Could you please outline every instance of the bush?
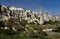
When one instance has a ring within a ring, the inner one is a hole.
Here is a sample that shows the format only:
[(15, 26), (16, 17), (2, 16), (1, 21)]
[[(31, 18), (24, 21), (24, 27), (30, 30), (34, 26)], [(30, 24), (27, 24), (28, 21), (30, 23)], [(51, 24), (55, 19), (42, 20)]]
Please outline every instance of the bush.
[(3, 21), (0, 21), (0, 27), (5, 27), (5, 25)]
[(21, 25), (24, 26), (27, 24), (27, 21), (22, 19), (20, 22)]
[(60, 24), (60, 22), (58, 21), (54, 21), (54, 22), (51, 20), (47, 22), (44, 22), (44, 24), (49, 24), (53, 25)]
[(34, 22), (30, 22), (30, 24), (36, 24)]
[(32, 31), (29, 35), (29, 37), (33, 38), (37, 38), (39, 36), (33, 32)]
[(18, 32), (8, 29), (4, 30), (6, 29), (0, 29), (0, 34), (12, 35), (18, 34), (16, 33)]
[(57, 32), (60, 32), (60, 27), (56, 27), (58, 28), (54, 28), (56, 29), (51, 31)]
[(7, 30), (9, 29), (5, 30), (5, 34), (10, 35), (14, 35), (18, 33), (12, 30)]

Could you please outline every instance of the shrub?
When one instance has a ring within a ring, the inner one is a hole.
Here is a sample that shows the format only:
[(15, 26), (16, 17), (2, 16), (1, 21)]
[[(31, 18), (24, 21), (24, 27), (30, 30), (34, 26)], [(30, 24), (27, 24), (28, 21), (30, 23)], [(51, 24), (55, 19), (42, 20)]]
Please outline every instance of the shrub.
[(5, 25), (3, 21), (0, 21), (0, 27), (5, 27)]
[(5, 29), (7, 30), (4, 30), (3, 34), (10, 35), (14, 35), (19, 34), (17, 33), (19, 32), (15, 31), (9, 29)]
[(24, 26), (27, 24), (27, 21), (23, 19), (20, 21), (20, 23), (23, 27)]

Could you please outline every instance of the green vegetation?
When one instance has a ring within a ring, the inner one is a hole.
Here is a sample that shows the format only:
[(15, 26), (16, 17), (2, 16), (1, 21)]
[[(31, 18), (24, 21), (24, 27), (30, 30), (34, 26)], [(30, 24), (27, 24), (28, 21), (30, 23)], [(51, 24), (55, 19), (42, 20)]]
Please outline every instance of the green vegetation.
[(56, 32), (59, 32), (60, 34), (60, 26), (58, 27), (57, 27), (52, 31)]
[(20, 21), (20, 23), (23, 27), (24, 26), (27, 24), (27, 21), (23, 19)]
[[(20, 22), (21, 25), (20, 25), (20, 27), (18, 26), (18, 29), (16, 29), (17, 31), (12, 30), (12, 26), (14, 26), (16, 21), (14, 21), (14, 19), (9, 19), (8, 21), (5, 22), (6, 24), (5, 26), (8, 26), (9, 29), (7, 29), (5, 30), (5, 29), (0, 29), (0, 33), (1, 35), (0, 35), (1, 37), (0, 37), (1, 39), (6, 39), (7, 38), (8, 39), (8, 37), (11, 39), (39, 39), (39, 38), (45, 38), (41, 36), (46, 36), (46, 33), (41, 30), (41, 28), (38, 25), (32, 22), (32, 23), (27, 23), (27, 21), (23, 20)], [(2, 36), (6, 36), (4, 38), (2, 38)], [(3, 23), (1, 24), (2, 27)], [(9, 23), (8, 25), (7, 23)], [(13, 23), (12, 25), (11, 23)], [(26, 26), (27, 24), (28, 26)], [(17, 27), (15, 26), (15, 27)], [(7, 36), (9, 36), (7, 37)], [(36, 26), (36, 27), (35, 26)], [(38, 27), (37, 26), (38, 26)]]
[(48, 22), (43, 23), (46, 24), (56, 25), (60, 24), (60, 21), (54, 21), (54, 22), (51, 20)]
[(0, 28), (2, 27), (6, 27), (5, 26), (3, 21), (0, 21)]
[[(50, 21), (45, 23), (44, 25), (40, 25), (37, 21), (35, 21), (36, 23), (33, 22), (29, 23), (25, 20), (23, 20), (19, 22), (14, 19), (10, 18), (9, 20), (4, 22), (2, 21), (0, 21), (0, 35), (0, 39), (53, 39), (53, 37), (49, 37), (47, 33), (42, 30), (44, 29), (48, 29), (50, 28), (55, 29), (54, 33), (55, 31), (60, 32), (60, 25), (59, 27), (60, 22), (56, 21), (54, 22)], [(15, 27), (16, 31), (12, 29), (13, 25)], [(4, 27), (8, 27), (10, 29), (5, 29)], [(2, 26), (3, 28), (2, 30), (1, 28)]]

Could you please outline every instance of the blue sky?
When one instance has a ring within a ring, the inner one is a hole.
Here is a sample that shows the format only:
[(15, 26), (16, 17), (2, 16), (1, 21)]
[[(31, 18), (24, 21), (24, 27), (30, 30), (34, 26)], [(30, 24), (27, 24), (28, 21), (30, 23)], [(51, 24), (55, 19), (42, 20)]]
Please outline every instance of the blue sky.
[(8, 6), (14, 6), (21, 7), (26, 9), (30, 9), (30, 10), (39, 12), (40, 8), (41, 7), (42, 7), (44, 12), (46, 12), (46, 10), (49, 14), (54, 15), (60, 15), (60, 0), (0, 0), (0, 4)]

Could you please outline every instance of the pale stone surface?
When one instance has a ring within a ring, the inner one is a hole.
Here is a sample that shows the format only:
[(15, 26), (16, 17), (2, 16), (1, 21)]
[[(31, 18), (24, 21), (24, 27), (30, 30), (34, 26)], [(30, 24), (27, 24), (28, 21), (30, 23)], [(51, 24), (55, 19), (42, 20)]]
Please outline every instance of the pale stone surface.
[[(2, 5), (1, 10), (2, 10), (3, 14), (0, 14), (0, 21), (2, 21), (2, 20), (8, 20), (9, 18), (11, 18), (11, 17), (15, 19), (18, 19), (20, 22), (22, 19), (27, 20), (28, 22), (35, 22), (35, 21), (38, 21), (39, 24), (44, 24), (45, 21), (47, 21), (47, 22), (49, 21), (52, 20), (52, 21), (60, 21), (60, 16), (58, 15), (57, 16), (55, 15), (54, 17), (53, 15), (50, 15), (47, 13), (43, 15), (43, 10), (41, 9), (39, 13), (36, 12), (34, 12), (30, 10), (24, 9), (23, 8), (15, 7), (15, 6), (12, 6), (7, 8), (7, 6)], [(4, 11), (4, 8), (6, 9), (7, 12), (3, 12)], [(40, 19), (39, 20), (37, 18), (39, 17)], [(8, 16), (5, 16), (7, 14)], [(10, 14), (12, 14), (11, 16)], [(28, 15), (27, 15), (28, 12)], [(36, 13), (36, 16), (35, 16)], [(9, 10), (8, 9), (9, 8)], [(36, 16), (38, 16), (36, 17)], [(29, 15), (29, 16), (28, 15)]]
[(41, 8), (40, 13), (40, 22), (38, 23), (43, 24), (44, 22), (43, 12)]
[(44, 15), (44, 19), (47, 23), (49, 20), (49, 16), (47, 11)]

